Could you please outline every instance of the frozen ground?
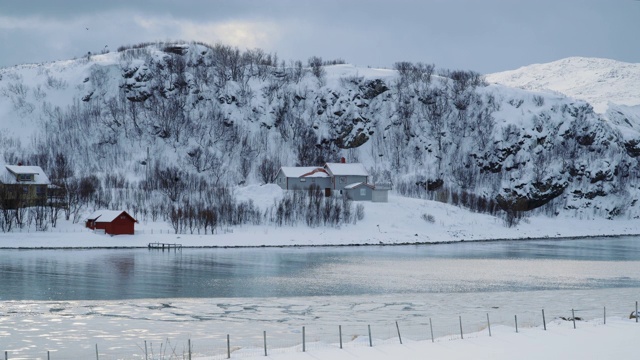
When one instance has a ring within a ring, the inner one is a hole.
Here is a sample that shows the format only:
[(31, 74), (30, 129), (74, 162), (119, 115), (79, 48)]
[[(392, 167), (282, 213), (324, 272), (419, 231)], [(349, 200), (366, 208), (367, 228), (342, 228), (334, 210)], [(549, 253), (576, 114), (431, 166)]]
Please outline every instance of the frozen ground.
[[(451, 241), (466, 241), (496, 239), (511, 239), (630, 235), (640, 234), (640, 222), (636, 219), (624, 219), (608, 220), (588, 212), (578, 212), (553, 218), (542, 215), (523, 219), (518, 226), (510, 228), (505, 227), (501, 218), (475, 213), (443, 203), (397, 196), (390, 194), (388, 203), (362, 203), (365, 207), (365, 218), (357, 223), (344, 225), (339, 228), (309, 228), (302, 224), (296, 227), (250, 226), (217, 229), (216, 234), (175, 234), (167, 222), (141, 222), (136, 225), (137, 234), (133, 236), (111, 236), (92, 233), (84, 228), (82, 223), (74, 224), (60, 220), (57, 228), (44, 232), (35, 232), (32, 228), (10, 233), (0, 233), (0, 248), (79, 247), (145, 247), (151, 242), (179, 243), (185, 246), (289, 246), (425, 243)], [(283, 194), (277, 185), (253, 185), (236, 189), (236, 196), (240, 199), (253, 199), (257, 206), (265, 209)], [(425, 216), (431, 216), (433, 222), (425, 221)]]

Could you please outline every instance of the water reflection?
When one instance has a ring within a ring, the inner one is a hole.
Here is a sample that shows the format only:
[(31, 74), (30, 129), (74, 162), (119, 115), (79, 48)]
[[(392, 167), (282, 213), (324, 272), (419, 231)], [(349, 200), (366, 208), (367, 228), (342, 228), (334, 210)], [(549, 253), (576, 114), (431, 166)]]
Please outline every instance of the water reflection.
[(429, 246), (291, 248), (222, 249), (184, 249), (180, 251), (162, 251), (142, 249), (93, 250), (0, 250), (0, 300), (104, 300), (158, 298), (282, 297), (403, 293), (451, 293), (617, 288), (640, 287), (640, 243), (636, 237), (578, 240), (548, 241), (517, 241), (449, 244)]

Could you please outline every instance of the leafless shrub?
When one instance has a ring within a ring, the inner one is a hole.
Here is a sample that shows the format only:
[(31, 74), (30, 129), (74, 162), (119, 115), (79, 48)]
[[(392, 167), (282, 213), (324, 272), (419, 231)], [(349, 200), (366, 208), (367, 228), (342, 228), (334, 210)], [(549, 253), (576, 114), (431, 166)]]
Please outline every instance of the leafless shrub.
[(435, 223), (435, 217), (433, 215), (424, 213), (426, 214), (422, 214), (421, 217), (423, 220), (429, 223)]

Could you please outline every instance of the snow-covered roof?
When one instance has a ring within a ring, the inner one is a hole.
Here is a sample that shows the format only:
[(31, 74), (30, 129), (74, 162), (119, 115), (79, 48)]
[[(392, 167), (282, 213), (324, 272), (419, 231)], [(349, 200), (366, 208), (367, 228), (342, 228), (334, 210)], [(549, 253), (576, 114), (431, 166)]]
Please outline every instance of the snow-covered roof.
[(376, 188), (373, 185), (362, 182), (358, 182), (356, 183), (349, 184), (344, 187), (345, 190), (355, 189), (361, 186), (366, 186), (372, 189)]
[(329, 175), (323, 168), (319, 167), (282, 167), (281, 170), (286, 177), (329, 177)]
[(326, 163), (325, 168), (334, 176), (346, 176), (350, 175), (357, 176), (367, 176), (369, 175), (366, 169), (363, 164), (359, 163)]
[(133, 217), (129, 215), (126, 211), (118, 210), (97, 210), (88, 216), (86, 220), (89, 220), (101, 222), (110, 222), (114, 220), (119, 216), (124, 213), (133, 219)]
[(33, 181), (19, 181), (19, 183), (24, 184), (46, 185), (50, 184), (49, 178), (42, 169), (41, 167), (37, 166), (6, 165), (0, 167), (0, 183), (13, 184), (18, 183), (17, 179), (17, 175), (33, 175)]

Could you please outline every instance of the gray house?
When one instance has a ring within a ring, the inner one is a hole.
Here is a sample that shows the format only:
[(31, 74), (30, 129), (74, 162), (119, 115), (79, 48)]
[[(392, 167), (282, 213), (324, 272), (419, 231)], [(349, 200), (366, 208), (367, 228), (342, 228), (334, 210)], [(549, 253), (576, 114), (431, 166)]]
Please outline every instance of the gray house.
[(361, 182), (360, 183), (356, 183), (345, 186), (344, 190), (344, 195), (348, 198), (355, 201), (388, 202), (388, 191), (391, 190), (387, 187), (377, 186), (373, 184), (369, 184)]
[(326, 163), (324, 168), (330, 176), (332, 181), (332, 188), (335, 190), (343, 190), (348, 184), (363, 183), (368, 183), (368, 177), (369, 175), (365, 167), (360, 163), (346, 163), (343, 162), (339, 163)]
[(336, 163), (326, 163), (323, 167), (311, 166), (281, 167), (276, 176), (275, 183), (284, 190), (307, 190), (312, 186), (316, 186), (324, 191), (325, 196), (331, 196), (334, 190), (338, 190), (342, 194), (352, 200), (359, 201), (388, 202), (390, 186), (369, 184), (369, 173), (363, 164), (357, 163), (347, 164), (343, 157), (342, 162)]
[(318, 167), (281, 167), (276, 176), (275, 183), (285, 190), (306, 190), (314, 185), (323, 190), (329, 189), (329, 194), (332, 187), (332, 181), (330, 176), (324, 168)]

